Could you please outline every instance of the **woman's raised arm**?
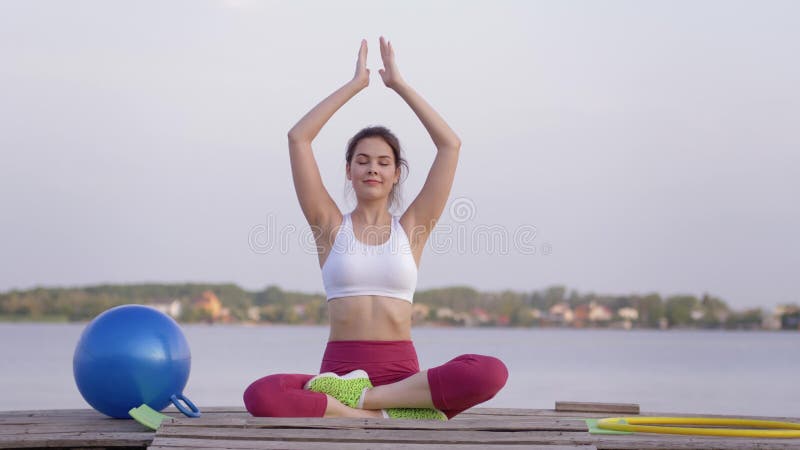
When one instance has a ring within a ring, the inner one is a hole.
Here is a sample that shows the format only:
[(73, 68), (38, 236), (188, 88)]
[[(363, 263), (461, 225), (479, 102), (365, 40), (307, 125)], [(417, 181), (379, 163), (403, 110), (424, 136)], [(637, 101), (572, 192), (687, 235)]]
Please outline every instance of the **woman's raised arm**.
[(412, 244), (424, 244), (443, 211), (453, 183), (461, 145), (460, 139), (437, 112), (416, 92), (401, 77), (395, 61), (394, 51), (390, 42), (386, 42), (382, 36), (380, 40), (381, 54), (384, 66), (379, 72), (386, 86), (392, 89), (401, 96), (416, 114), (430, 135), (437, 149), (437, 153), (426, 180), (419, 194), (409, 206), (401, 219), (405, 225), (409, 225), (412, 230)]
[(439, 114), (417, 93), (406, 83), (400, 74), (396, 62), (393, 47), (381, 35), (380, 40), (380, 47), (384, 68), (378, 71), (383, 80), (385, 85), (399, 94), (416, 114), (430, 135), (437, 149), (459, 149), (461, 144), (458, 137)]
[(322, 128), (339, 108), (369, 84), (369, 71), (366, 67), (367, 45), (366, 40), (362, 40), (354, 78), (322, 101), (304, 116), (288, 133), (291, 168), (296, 191), (301, 208), (309, 224), (313, 226), (320, 226), (329, 222), (333, 215), (340, 213), (335, 203), (324, 186), (312, 150), (311, 143)]

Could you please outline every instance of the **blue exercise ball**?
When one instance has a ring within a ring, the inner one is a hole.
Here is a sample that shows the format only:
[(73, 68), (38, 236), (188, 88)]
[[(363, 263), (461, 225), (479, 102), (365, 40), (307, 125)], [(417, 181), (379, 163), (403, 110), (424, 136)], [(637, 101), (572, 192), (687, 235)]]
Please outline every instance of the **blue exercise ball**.
[[(122, 305), (103, 312), (88, 324), (81, 335), (74, 354), (73, 363), (73, 373), (78, 389), (85, 400), (97, 411), (114, 418), (130, 418), (128, 410), (146, 404), (157, 412), (172, 402), (187, 415), (199, 415), (197, 409), (182, 393), (190, 373), (191, 357), (189, 345), (177, 323), (170, 317), (151, 307), (140, 305)], [(187, 411), (177, 400), (184, 400), (192, 411)]]

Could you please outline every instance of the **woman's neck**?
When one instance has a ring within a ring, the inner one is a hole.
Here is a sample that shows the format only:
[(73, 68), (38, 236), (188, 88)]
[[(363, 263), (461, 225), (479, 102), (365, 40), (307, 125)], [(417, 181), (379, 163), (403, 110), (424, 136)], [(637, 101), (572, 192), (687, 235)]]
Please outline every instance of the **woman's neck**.
[(382, 225), (391, 222), (391, 214), (385, 209), (372, 208), (359, 205), (351, 212), (351, 217), (355, 216), (359, 222), (368, 225)]

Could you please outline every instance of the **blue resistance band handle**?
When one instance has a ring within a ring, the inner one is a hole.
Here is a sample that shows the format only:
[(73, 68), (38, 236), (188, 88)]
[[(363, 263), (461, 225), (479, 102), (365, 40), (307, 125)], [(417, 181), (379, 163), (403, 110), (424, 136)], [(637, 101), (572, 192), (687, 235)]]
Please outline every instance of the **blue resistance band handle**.
[[(175, 407), (188, 417), (200, 417), (201, 413), (199, 409), (187, 398), (182, 394), (173, 394), (170, 398)], [(179, 402), (182, 401), (191, 409), (189, 411), (185, 406)]]

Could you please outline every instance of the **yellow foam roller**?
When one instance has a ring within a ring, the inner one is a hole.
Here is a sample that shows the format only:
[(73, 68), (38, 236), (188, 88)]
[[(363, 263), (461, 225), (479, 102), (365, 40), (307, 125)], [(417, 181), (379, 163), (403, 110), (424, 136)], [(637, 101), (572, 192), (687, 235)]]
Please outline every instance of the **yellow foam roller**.
[[(616, 417), (599, 419), (597, 423), (598, 428), (619, 431), (672, 434), (741, 437), (788, 438), (800, 438), (800, 423), (760, 420), (696, 417)], [(741, 428), (703, 428), (697, 426), (713, 426), (736, 427)], [(662, 426), (660, 425), (688, 425), (693, 427)]]

